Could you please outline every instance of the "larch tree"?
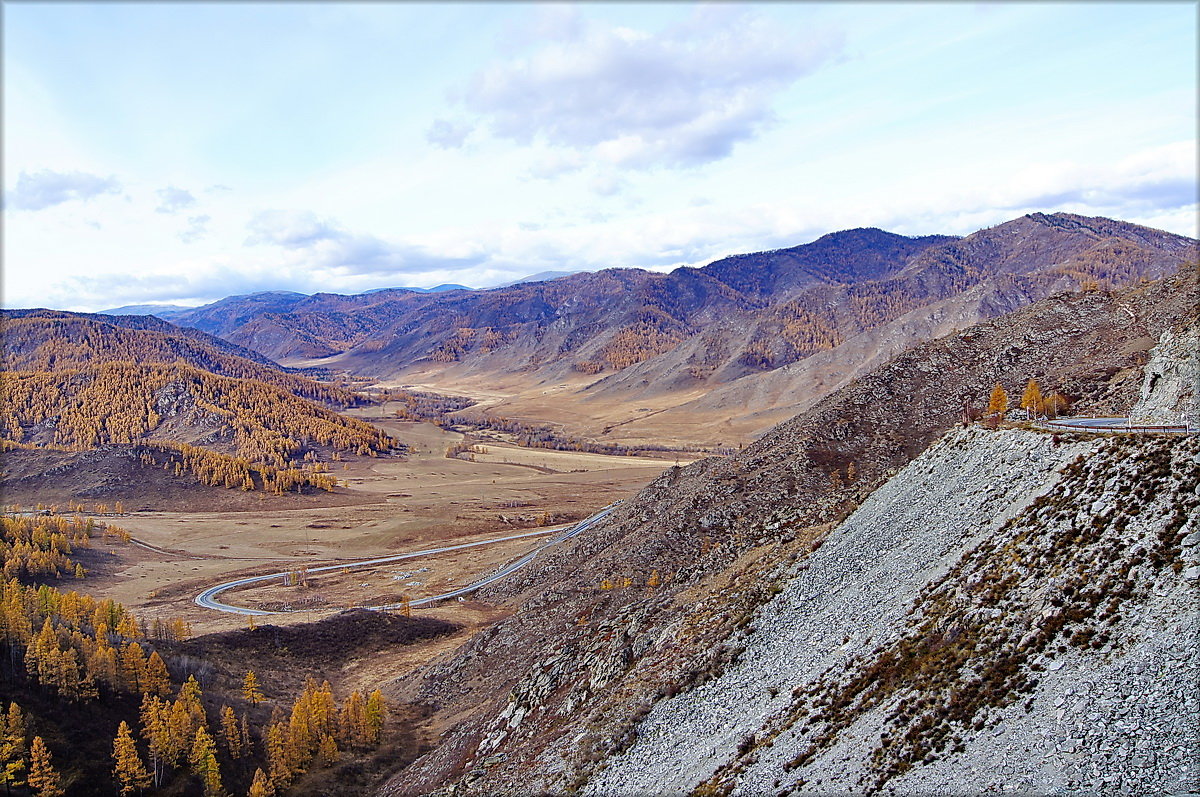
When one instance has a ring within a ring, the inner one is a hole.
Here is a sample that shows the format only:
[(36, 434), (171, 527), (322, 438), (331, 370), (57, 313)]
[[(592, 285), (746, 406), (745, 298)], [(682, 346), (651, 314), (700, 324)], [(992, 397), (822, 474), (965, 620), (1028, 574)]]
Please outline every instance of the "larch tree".
[(167, 711), (167, 705), (157, 697), (148, 694), (143, 696), (141, 709), (142, 735), (148, 745), (155, 787), (161, 785), (165, 767), (173, 762), (175, 753)]
[(287, 789), (293, 779), (293, 772), (289, 760), (286, 724), (282, 722), (275, 722), (268, 727), (265, 740), (268, 768), (268, 776), (270, 788), (275, 792), (281, 792)]
[(323, 734), (320, 738), (318, 745), (317, 758), (321, 766), (328, 767), (333, 765), (338, 761), (340, 754), (335, 740), (333, 736), (328, 734)]
[(987, 415), (997, 420), (1002, 420), (1008, 408), (1009, 399), (1008, 395), (1001, 384), (998, 381), (992, 390), (987, 408)]
[(1070, 402), (1067, 398), (1057, 391), (1053, 391), (1045, 398), (1045, 411), (1052, 417), (1056, 418), (1069, 408)]
[(216, 746), (212, 737), (203, 726), (197, 729), (189, 758), (189, 763), (193, 772), (202, 784), (204, 797), (223, 797), (224, 793), (221, 781), (216, 755)]
[(248, 715), (244, 712), (240, 719), (240, 747), (243, 758), (253, 755), (253, 748)]
[(113, 747), (114, 768), (113, 775), (122, 796), (146, 789), (151, 784), (151, 777), (137, 751), (135, 743), (128, 724), (123, 720), (119, 726)]
[(162, 697), (166, 697), (171, 693), (172, 689), (169, 673), (164, 661), (158, 652), (154, 650), (147, 660), (145, 668), (145, 679), (142, 685), (142, 692), (153, 694)]
[(367, 744), (367, 728), (365, 706), (366, 701), (360, 691), (356, 690), (344, 700), (339, 717), (341, 739), (346, 747), (361, 747)]
[(257, 676), (253, 670), (248, 670), (243, 681), (243, 697), (246, 701), (256, 705), (264, 701), (265, 697), (261, 689), (259, 681)]
[(254, 773), (253, 779), (247, 797), (269, 797), (272, 793), (270, 783), (266, 775), (261, 768), (257, 768)]
[(380, 743), (387, 712), (386, 702), (380, 690), (374, 690), (367, 699), (365, 709), (365, 714), (367, 733), (367, 741), (371, 744), (376, 745)]
[(1028, 382), (1023, 393), (1020, 406), (1028, 412), (1030, 417), (1042, 414), (1043, 410), (1044, 400), (1039, 386), (1036, 380), (1031, 378)]
[(28, 781), (28, 785), (36, 797), (62, 797), (65, 793), (62, 787), (60, 775), (53, 766), (51, 754), (40, 736), (34, 736), (30, 746), (30, 767)]
[(242, 757), (242, 735), (236, 715), (231, 707), (224, 705), (220, 712), (221, 732), (224, 743), (231, 759), (238, 759)]
[(25, 724), (19, 706), (14, 702), (10, 704), (3, 735), (0, 739), (0, 780), (3, 780), (7, 793), (11, 786), (22, 784), (21, 774), (26, 768)]

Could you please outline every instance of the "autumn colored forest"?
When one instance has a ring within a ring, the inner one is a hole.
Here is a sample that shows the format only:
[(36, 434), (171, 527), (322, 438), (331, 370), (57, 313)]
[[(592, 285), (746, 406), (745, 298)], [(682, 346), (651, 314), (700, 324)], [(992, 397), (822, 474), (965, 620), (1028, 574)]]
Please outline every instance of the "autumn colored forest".
[(247, 669), (236, 690), (220, 690), (205, 696), (191, 668), (202, 662), (171, 647), (190, 638), (190, 624), (177, 618), (142, 619), (110, 599), (98, 600), (85, 592), (51, 584), (68, 580), (86, 582), (86, 568), (70, 556), (99, 536), (127, 542), (128, 531), (77, 515), (15, 508), (1, 516), (3, 569), (7, 580), (0, 587), (0, 701), (0, 777), (9, 789), (25, 787), (34, 795), (142, 793), (149, 789), (170, 793), (277, 795), (307, 792), (301, 784), (318, 773), (349, 763), (379, 747), (388, 739), (388, 706), (380, 693), (353, 692), (337, 700), (329, 684), (308, 680), (294, 700), (264, 687), (252, 669)]

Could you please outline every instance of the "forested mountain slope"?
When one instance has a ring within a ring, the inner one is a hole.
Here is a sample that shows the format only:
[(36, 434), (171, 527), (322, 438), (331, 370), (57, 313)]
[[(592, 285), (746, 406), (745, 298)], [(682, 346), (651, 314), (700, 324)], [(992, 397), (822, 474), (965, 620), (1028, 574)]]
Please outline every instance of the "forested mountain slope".
[(191, 474), (205, 484), (246, 489), (332, 488), (334, 481), (320, 462), (341, 452), (372, 456), (403, 448), (394, 440), (365, 422), (339, 415), (327, 407), (354, 405), (362, 399), (347, 390), (286, 371), (260, 357), (196, 330), (182, 330), (156, 318), (91, 316), (50, 311), (14, 311), (3, 314), (4, 371), (0, 373), (0, 439), (6, 446), (5, 490), (13, 494), (54, 482), (70, 493), (71, 485), (90, 491), (102, 489), (94, 483), (95, 457), (80, 457), (80, 453), (103, 447), (125, 475), (109, 485), (118, 492), (133, 492), (145, 478), (134, 473), (146, 466)]
[(72, 313), (49, 310), (0, 310), (0, 349), (3, 370), (53, 372), (91, 368), (106, 362), (125, 362), (143, 364), (172, 364), (180, 361), (197, 369), (221, 376), (259, 380), (309, 399), (347, 406), (357, 402), (358, 398), (350, 392), (286, 371), (265, 356), (195, 329), (177, 326), (152, 316), (114, 316)]
[(393, 685), (392, 694), (437, 708), (432, 723), (451, 722), (436, 748), (395, 778), (386, 793), (416, 793), (455, 783), (473, 794), (556, 792), (588, 783), (606, 760), (638, 740), (638, 724), (656, 702), (720, 674), (736, 659), (755, 612), (821, 544), (833, 523), (960, 420), (965, 405), (980, 408), (997, 380), (1015, 394), (1032, 377), (1075, 398), (1079, 408), (1099, 412), (1119, 411), (1137, 400), (1149, 342), (1196, 320), (1196, 274), (1189, 268), (1184, 274), (1115, 293), (1100, 291), (1059, 294), (1011, 314), (909, 350), (872, 373), (840, 389), (733, 457), (671, 469), (597, 528), (536, 562), (484, 597), (508, 601), (514, 614), (415, 678)]

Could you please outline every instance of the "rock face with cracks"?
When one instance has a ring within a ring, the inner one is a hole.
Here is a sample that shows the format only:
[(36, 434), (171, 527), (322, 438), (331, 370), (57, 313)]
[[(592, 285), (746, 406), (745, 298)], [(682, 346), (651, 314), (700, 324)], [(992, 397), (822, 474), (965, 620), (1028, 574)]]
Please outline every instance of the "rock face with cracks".
[(1159, 424), (1175, 424), (1190, 421), (1193, 426), (1200, 426), (1200, 328), (1193, 324), (1180, 330), (1165, 330), (1159, 342), (1151, 352), (1150, 360), (1145, 368), (1143, 382), (1138, 402), (1129, 414), (1135, 422)]

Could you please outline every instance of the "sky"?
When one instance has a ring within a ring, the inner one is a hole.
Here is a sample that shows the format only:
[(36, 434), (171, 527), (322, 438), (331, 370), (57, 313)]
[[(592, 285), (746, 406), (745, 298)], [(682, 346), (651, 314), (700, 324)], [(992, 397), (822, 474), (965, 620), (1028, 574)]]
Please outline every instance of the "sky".
[(199, 304), (225, 296), (266, 290), (353, 293), (384, 287), (459, 284), (486, 288), (540, 272), (701, 265), (725, 255), (794, 246), (843, 228), (878, 227), (902, 234), (964, 234), (1036, 211), (1108, 216), (1197, 236), (1197, 8), (1196, 3), (577, 3), (9, 3), (3, 4), (3, 305), (92, 311), (139, 303)]

